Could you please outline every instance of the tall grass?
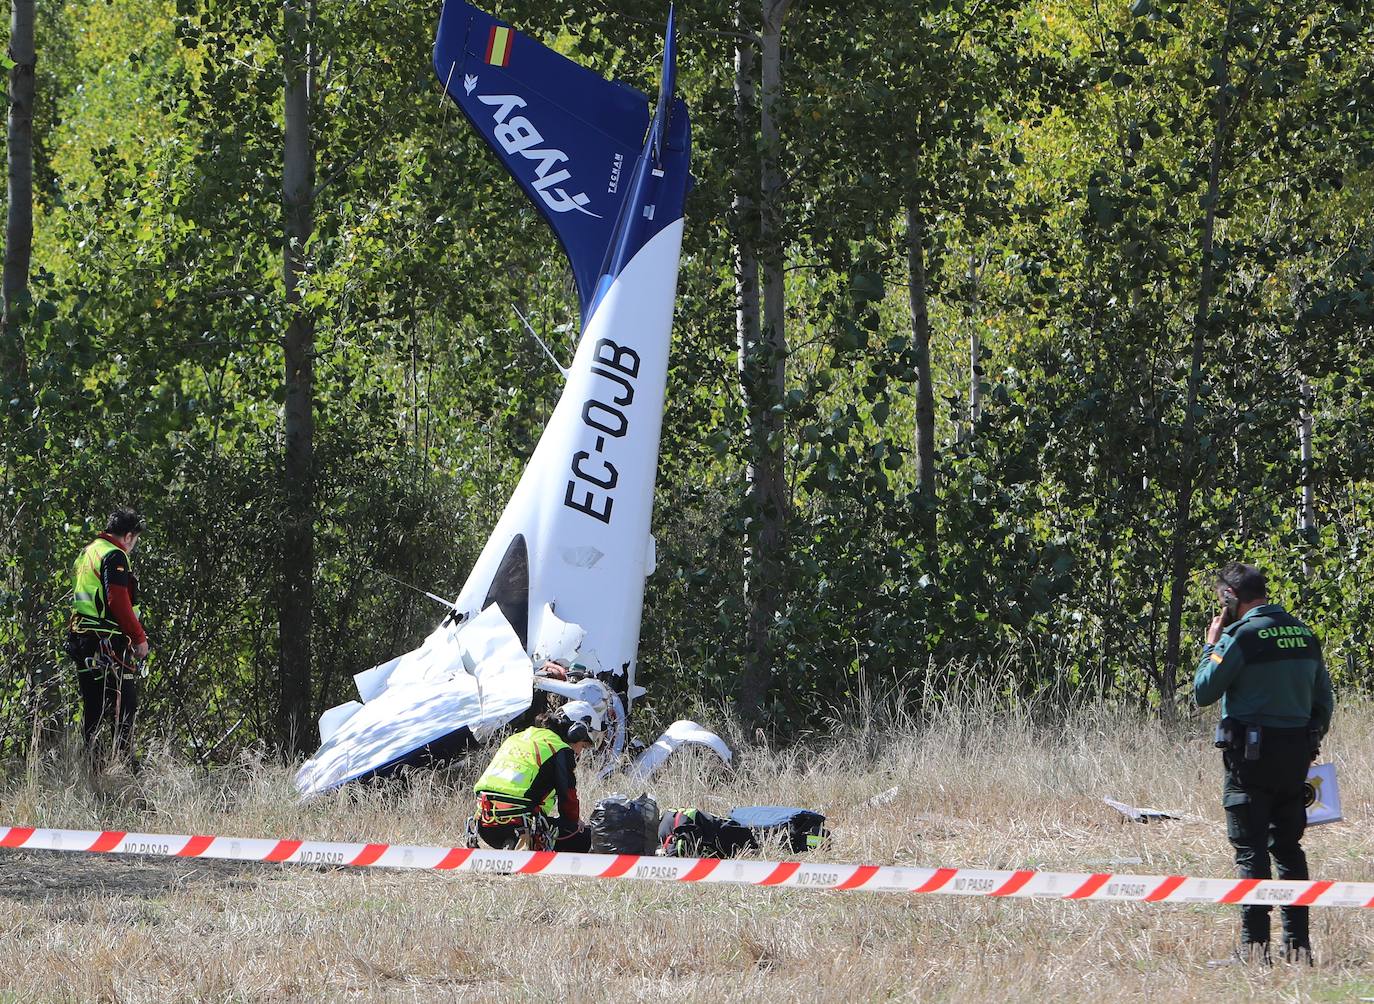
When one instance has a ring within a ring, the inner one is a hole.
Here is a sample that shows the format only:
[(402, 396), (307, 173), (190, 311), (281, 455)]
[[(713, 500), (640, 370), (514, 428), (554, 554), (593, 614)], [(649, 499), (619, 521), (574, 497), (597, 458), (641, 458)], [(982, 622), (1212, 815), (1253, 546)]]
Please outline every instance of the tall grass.
[[(1235, 909), (1221, 907), (1037, 902), (480, 877), (2, 853), (0, 895), (11, 901), (0, 924), (0, 957), (24, 962), (0, 968), (0, 985), (12, 998), (127, 1001), (673, 999), (869, 1000), (1138, 999), (1166, 994), (1178, 1000), (1308, 1000), (1374, 996), (1374, 927), (1356, 911), (1314, 910), (1318, 969), (1208, 969), (1206, 961), (1226, 955), (1235, 935)], [(836, 714), (834, 734), (782, 749), (731, 734), (738, 753), (730, 769), (692, 751), (677, 755), (649, 788), (663, 807), (698, 806), (718, 813), (743, 804), (792, 803), (826, 812), (833, 841), (819, 856), (842, 861), (1226, 876), (1233, 873), (1219, 806), (1219, 763), (1201, 719), (1169, 729), (1150, 719), (1081, 709), (1056, 714), (969, 691), (960, 700), (912, 717), (878, 695)], [(15, 774), (0, 795), (0, 821), (45, 826), (369, 841), (450, 844), (460, 841), (479, 757), (384, 787), (352, 789), (300, 806), (284, 769), (248, 753), (208, 771), (154, 749), (139, 780), (111, 776), (92, 786), (67, 760), (47, 761)], [(1341, 707), (1328, 751), (1338, 766), (1348, 822), (1313, 830), (1306, 840), (1316, 877), (1374, 880), (1374, 842), (1368, 834), (1374, 708)], [(1103, 797), (1174, 811), (1181, 819), (1147, 825), (1130, 823), (1102, 802)], [(620, 774), (599, 781), (588, 772), (582, 779), (584, 806), (626, 785)]]

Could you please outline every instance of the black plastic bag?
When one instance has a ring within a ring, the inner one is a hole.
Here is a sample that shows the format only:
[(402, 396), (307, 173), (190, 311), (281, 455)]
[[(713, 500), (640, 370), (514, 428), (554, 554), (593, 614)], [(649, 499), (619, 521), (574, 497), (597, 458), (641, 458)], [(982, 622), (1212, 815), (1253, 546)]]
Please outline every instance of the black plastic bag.
[(592, 840), (591, 849), (593, 853), (646, 855), (654, 853), (658, 837), (659, 809), (655, 800), (646, 794), (632, 800), (622, 795), (614, 795), (601, 799), (594, 808), (591, 815)]

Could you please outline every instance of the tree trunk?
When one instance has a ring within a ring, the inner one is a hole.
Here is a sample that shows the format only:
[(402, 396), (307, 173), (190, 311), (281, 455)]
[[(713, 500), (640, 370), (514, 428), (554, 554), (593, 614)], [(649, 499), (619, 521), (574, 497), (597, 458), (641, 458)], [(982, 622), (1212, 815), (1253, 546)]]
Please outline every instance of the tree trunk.
[[(43, 448), (31, 418), (34, 403), (29, 381), (25, 324), (30, 312), (28, 308), (33, 229), (32, 186), (33, 164), (32, 122), (36, 87), (35, 0), (13, 0), (8, 53), (13, 65), (10, 71), (7, 128), (7, 219), (0, 315), (0, 403), (13, 419), (5, 433), (5, 443), (15, 449), (17, 458)], [(17, 553), (20, 637), (25, 640), (21, 663), (26, 660), (33, 726), (31, 750), (46, 748), (57, 736), (62, 707), (59, 688), (60, 670), (48, 662), (38, 641), (45, 633), (40, 586), (50, 561), (32, 499), (18, 503), (12, 544)]]
[[(758, 207), (754, 195), (757, 183), (757, 164), (755, 151), (757, 55), (752, 38), (744, 37), (736, 45), (735, 58), (734, 100), (739, 154), (735, 168), (733, 214), (735, 228), (735, 290), (739, 380), (748, 428), (748, 463), (746, 472), (751, 523), (746, 546), (746, 597), (752, 611), (758, 587), (758, 560), (759, 466), (757, 459), (766, 442), (765, 413), (757, 378), (757, 360), (760, 343), (760, 290), (757, 256)], [(738, 694), (738, 709), (744, 721), (756, 720), (767, 694), (768, 666), (754, 659), (751, 635)], [(750, 36), (749, 19), (737, 9), (737, 22), (740, 35)]]
[(983, 265), (975, 266), (974, 256), (970, 254), (967, 276), (972, 298), (971, 302), (965, 313), (965, 317), (968, 322), (968, 374), (969, 384), (967, 414), (967, 428), (960, 422), (956, 434), (961, 442), (973, 441), (981, 417), (983, 392), (982, 388), (983, 378), (981, 334), (979, 323), (978, 299)]
[(313, 595), (313, 369), (314, 316), (302, 301), (301, 285), (309, 270), (306, 245), (313, 231), (314, 158), (310, 140), (311, 47), (309, 41), (313, 10), (302, 10), (298, 0), (285, 0), (283, 11), (284, 119), (283, 195), (284, 221), (283, 263), (287, 322), (284, 338), (285, 383), (283, 484), (286, 512), (283, 530), (279, 632), (280, 676), (279, 742), (289, 756), (304, 750), (310, 738)]
[(924, 217), (914, 203), (909, 202), (906, 209), (909, 285), (909, 305), (917, 373), (915, 437), (918, 491), (922, 502), (921, 518), (927, 565), (934, 565), (936, 554), (936, 509), (935, 414), (930, 346), (931, 335), (928, 309), (926, 272), (923, 246), (926, 234)]
[(969, 341), (969, 405), (968, 412), (969, 420), (968, 437), (971, 441), (975, 437), (977, 427), (981, 417), (982, 397), (981, 332), (976, 321), (970, 326)]
[[(745, 243), (740, 243), (737, 280), (741, 378), (750, 430), (750, 549), (747, 572), (746, 662), (740, 688), (738, 710), (745, 722), (758, 723), (763, 716), (772, 672), (772, 629), (781, 601), (787, 503), (784, 457), (785, 422), (780, 407), (784, 399), (786, 360), (784, 254), (779, 229), (779, 206), (782, 182), (778, 161), (780, 140), (777, 123), (777, 103), (781, 89), (781, 32), (791, 0), (763, 0), (760, 69), (760, 119), (761, 155), (759, 159), (758, 255)], [(736, 54), (736, 115), (752, 137), (753, 54), (744, 42)], [(759, 310), (759, 267), (762, 272), (762, 317)]]
[(13, 65), (10, 72), (7, 135), (8, 170), (7, 185), (7, 221), (3, 285), (3, 314), (0, 319), (4, 332), (5, 349), (14, 368), (10, 371), (18, 383), (26, 382), (27, 358), (24, 335), (15, 315), (28, 292), (33, 231), (32, 208), (32, 121), (35, 93), (35, 0), (12, 0), (11, 34), (8, 53)]
[(1175, 499), (1169, 578), (1170, 599), (1166, 632), (1166, 654), (1160, 682), (1160, 707), (1165, 720), (1173, 720), (1180, 659), (1182, 615), (1191, 568), (1192, 506), (1197, 484), (1195, 469), (1198, 463), (1197, 424), (1199, 390), (1203, 375), (1206, 347), (1211, 326), (1210, 311), (1217, 279), (1214, 251), (1215, 224), (1221, 172), (1231, 120), (1229, 97), (1229, 59), (1233, 30), (1233, 14), (1229, 9), (1220, 48), (1215, 104), (1216, 114), (1210, 150), (1207, 191), (1204, 204), (1205, 212), (1200, 244), (1201, 266), (1197, 307), (1193, 326), (1191, 363), (1185, 398), (1185, 412), (1180, 438), (1181, 476)]
[(1302, 389), (1303, 410), (1300, 416), (1299, 431), (1301, 494), (1299, 513), (1299, 526), (1300, 536), (1304, 543), (1303, 568), (1304, 590), (1311, 581), (1313, 570), (1309, 558), (1310, 550), (1315, 542), (1316, 523), (1314, 490), (1312, 482), (1313, 472), (1313, 437), (1314, 425), (1312, 388), (1304, 381)]

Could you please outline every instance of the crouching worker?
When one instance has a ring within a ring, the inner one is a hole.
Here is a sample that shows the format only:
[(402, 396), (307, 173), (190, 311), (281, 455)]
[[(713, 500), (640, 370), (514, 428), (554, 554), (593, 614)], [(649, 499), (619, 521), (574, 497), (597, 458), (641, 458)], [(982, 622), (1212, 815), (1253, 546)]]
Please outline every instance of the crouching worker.
[(493, 848), (590, 852), (592, 831), (581, 823), (575, 772), (576, 757), (584, 750), (599, 747), (604, 736), (603, 716), (586, 701), (573, 701), (539, 718), (538, 724), (506, 739), (473, 789), (479, 800), (474, 827), (481, 842)]

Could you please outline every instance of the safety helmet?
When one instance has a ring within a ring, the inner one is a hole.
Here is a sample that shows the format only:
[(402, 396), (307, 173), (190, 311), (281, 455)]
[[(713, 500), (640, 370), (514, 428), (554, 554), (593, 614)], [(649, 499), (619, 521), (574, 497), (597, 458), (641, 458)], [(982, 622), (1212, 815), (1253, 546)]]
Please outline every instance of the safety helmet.
[(566, 739), (569, 743), (580, 742), (590, 742), (594, 748), (599, 748), (604, 738), (604, 720), (602, 712), (589, 702), (580, 700), (566, 702), (556, 713), (568, 723)]

